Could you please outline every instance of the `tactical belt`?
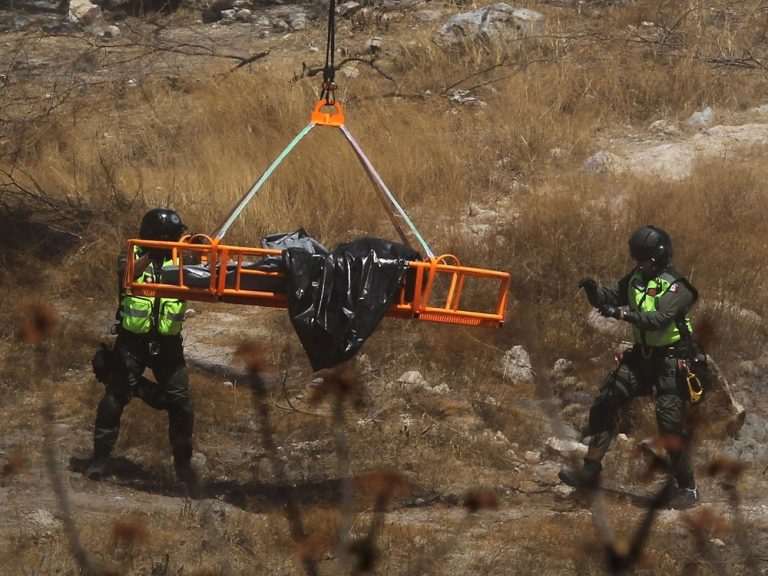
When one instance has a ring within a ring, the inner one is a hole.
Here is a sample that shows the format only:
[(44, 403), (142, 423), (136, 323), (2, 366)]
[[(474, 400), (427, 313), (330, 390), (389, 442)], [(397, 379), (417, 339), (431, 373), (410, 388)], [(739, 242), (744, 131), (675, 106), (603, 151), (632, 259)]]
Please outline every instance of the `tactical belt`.
[(638, 350), (643, 358), (660, 357), (658, 356), (671, 357), (677, 357), (685, 353), (685, 346), (679, 342), (671, 345), (661, 346), (656, 347), (639, 344), (635, 344), (635, 349)]

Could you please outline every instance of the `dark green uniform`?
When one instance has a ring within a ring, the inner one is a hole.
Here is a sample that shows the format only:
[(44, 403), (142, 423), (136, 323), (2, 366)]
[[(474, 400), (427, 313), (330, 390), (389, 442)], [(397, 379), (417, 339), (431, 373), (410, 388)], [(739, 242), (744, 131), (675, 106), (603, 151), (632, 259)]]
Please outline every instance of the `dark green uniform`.
[(597, 305), (628, 306), (637, 318), (633, 323), (635, 346), (623, 354), (617, 368), (606, 377), (590, 410), (589, 421), (590, 445), (589, 458), (602, 460), (614, 436), (619, 411), (634, 397), (655, 394), (656, 421), (660, 434), (680, 439), (678, 450), (674, 446), (668, 450), (674, 474), (680, 488), (691, 488), (695, 486), (688, 450), (683, 448), (689, 439), (686, 422), (689, 400), (678, 373), (678, 358), (691, 359), (691, 324), (686, 314), (697, 299), (697, 292), (680, 273), (670, 266), (655, 278), (646, 281), (637, 269), (617, 282), (599, 289)]
[[(169, 418), (169, 438), (177, 470), (188, 468), (192, 452), (192, 439), (194, 416), (189, 397), (189, 380), (184, 357), (181, 330), (185, 303), (174, 299), (136, 297), (124, 293), (122, 286), (126, 256), (120, 255), (118, 265), (121, 299), (118, 315), (120, 322), (111, 366), (105, 382), (105, 393), (98, 406), (94, 434), (94, 460), (99, 461), (109, 457), (117, 440), (122, 412), (133, 397), (138, 397), (154, 409), (167, 411)], [(151, 263), (141, 277), (141, 281), (153, 281), (159, 271), (169, 260), (162, 255)], [(147, 368), (151, 369), (156, 381), (152, 382), (142, 375)], [(134, 257), (141, 256), (138, 249)]]

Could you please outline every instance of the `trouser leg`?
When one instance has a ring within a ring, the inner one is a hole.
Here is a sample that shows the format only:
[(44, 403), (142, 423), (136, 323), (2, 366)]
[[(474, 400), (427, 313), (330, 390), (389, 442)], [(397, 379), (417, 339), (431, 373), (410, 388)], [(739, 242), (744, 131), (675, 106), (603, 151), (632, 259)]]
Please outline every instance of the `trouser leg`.
[(613, 431), (608, 431), (606, 430), (591, 436), (585, 460), (592, 460), (600, 462), (603, 460), (613, 439), (614, 435)]
[(185, 363), (181, 337), (162, 337), (157, 340), (159, 347), (158, 353), (150, 358), (150, 362), (157, 384), (140, 388), (139, 397), (153, 409), (168, 411), (168, 434), (174, 460), (174, 466), (177, 477), (191, 489), (195, 489), (199, 486), (197, 476), (191, 465), (193, 442), (194, 413), (189, 398), (189, 378)]
[(187, 407), (169, 411), (169, 438), (175, 462), (187, 462), (191, 459), (193, 446), (192, 437), (194, 418), (191, 408)]
[(686, 429), (686, 418), (687, 402), (677, 394), (669, 393), (659, 395), (656, 400), (656, 416), (658, 429), (663, 438), (667, 439), (665, 443), (670, 460), (670, 470), (680, 488), (695, 488), (695, 481), (690, 451), (690, 435)]
[(98, 404), (94, 430), (94, 457), (98, 459), (108, 457), (111, 453), (118, 439), (121, 416), (126, 405), (131, 401), (134, 387), (141, 379), (144, 368), (143, 364), (124, 349), (118, 347), (115, 352), (120, 356), (108, 376), (104, 395)]
[(622, 364), (607, 376), (596, 397), (590, 409), (588, 430), (590, 436), (589, 449), (585, 460), (601, 462), (608, 450), (615, 435), (618, 417), (622, 409), (636, 393), (637, 381), (635, 375), (628, 365)]
[(668, 439), (666, 443), (670, 461), (670, 468), (680, 488), (694, 488), (695, 482), (690, 451), (691, 436), (687, 421), (688, 403), (687, 399), (681, 396), (678, 378), (678, 362), (676, 358), (670, 357), (664, 359), (664, 365), (658, 380), (656, 403), (656, 416), (659, 433)]
[(193, 445), (194, 412), (189, 397), (189, 382), (187, 369), (182, 365), (166, 379), (162, 379), (165, 383), (168, 417), (168, 433), (173, 455), (174, 467), (177, 478), (183, 482), (194, 494), (199, 488), (199, 481), (196, 473), (191, 465), (191, 460)]
[(102, 459), (108, 457), (111, 453), (118, 438), (120, 421), (123, 410), (130, 399), (126, 399), (122, 394), (107, 391), (101, 400), (98, 405), (93, 438), (94, 448), (94, 459)]
[(610, 445), (615, 433), (617, 419), (621, 410), (635, 393), (636, 385), (636, 378), (630, 367), (622, 363), (618, 368), (606, 377), (590, 409), (589, 416), (588, 433), (591, 438), (582, 469), (572, 469), (566, 468), (559, 471), (558, 476), (564, 483), (572, 487), (592, 489), (597, 487), (602, 469), (602, 461)]
[(155, 370), (159, 385), (157, 394), (144, 400), (152, 406), (168, 411), (168, 432), (170, 445), (176, 462), (189, 462), (192, 454), (192, 442), (194, 422), (194, 413), (189, 397), (189, 377), (185, 364), (177, 362), (174, 366), (169, 360), (169, 363)]

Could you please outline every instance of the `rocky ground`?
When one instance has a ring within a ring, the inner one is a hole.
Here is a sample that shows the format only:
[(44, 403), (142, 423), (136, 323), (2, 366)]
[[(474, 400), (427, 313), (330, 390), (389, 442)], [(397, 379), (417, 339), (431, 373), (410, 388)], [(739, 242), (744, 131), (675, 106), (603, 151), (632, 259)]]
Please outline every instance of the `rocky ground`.
[[(188, 317), (186, 343), (198, 420), (195, 461), (204, 486), (192, 501), (173, 478), (162, 432), (163, 418), (138, 405), (129, 407), (113, 474), (100, 484), (83, 476), (90, 458), (91, 417), (100, 389), (86, 366), (75, 367), (50, 383), (57, 404), (52, 422), (41, 421), (37, 405), (45, 396), (40, 392), (6, 402), (0, 454), (7, 463), (0, 487), (0, 530), (6, 543), (26, 547), (48, 543), (54, 549), (61, 545), (64, 497), (87, 546), (114, 560), (116, 554), (94, 540), (94, 529), (104, 530), (119, 519), (138, 518), (152, 530), (175, 530), (167, 524), (185, 525), (188, 537), (169, 550), (171, 567), (192, 569), (186, 554), (200, 554), (198, 537), (226, 541), (233, 526), (273, 524), (283, 502), (294, 500), (313, 512), (335, 507), (343, 492), (334, 461), (330, 411), (307, 402), (314, 383), (288, 324), (285, 311), (200, 303)], [(574, 419), (567, 406), (589, 401), (591, 385), (572, 376), (569, 396), (555, 420), (540, 420), (542, 428), (526, 437), (506, 437), (503, 421), (526, 409), (546, 413), (549, 403), (525, 395), (504, 406), (491, 396), (468, 401), (469, 391), (449, 378), (429, 382), (417, 366), (379, 370), (364, 353), (357, 365), (372, 370), (362, 377), (372, 397), (364, 412), (347, 420), (355, 469), (368, 470), (383, 466), (400, 469), (412, 487), (383, 514), (384, 532), (392, 539), (384, 552), (397, 573), (407, 573), (395, 542), (401, 534), (418, 534), (407, 549), (411, 558), (445, 567), (446, 573), (463, 574), (482, 569), (491, 574), (528, 573), (579, 573), (571, 551), (585, 546), (596, 514), (629, 540), (659, 484), (641, 482), (643, 466), (634, 454), (638, 437), (621, 435), (607, 461), (606, 490), (595, 504), (557, 482), (556, 472), (584, 452), (568, 422)], [(759, 391), (763, 387), (755, 367), (746, 365), (732, 382), (735, 397), (747, 407), (746, 423), (735, 438), (703, 439), (696, 458), (704, 504), (699, 509), (723, 518), (728, 528), (706, 532), (706, 547), (733, 566), (742, 566), (745, 555), (764, 574), (766, 567), (759, 551), (768, 543), (768, 508), (763, 499), (765, 476), (766, 403)], [(287, 353), (297, 359), (293, 374), (269, 374), (271, 413), (279, 456), (286, 464), (287, 485), (275, 480), (247, 388), (244, 370), (231, 356), (242, 338), (266, 341), (275, 354)], [(725, 452), (748, 462), (737, 509), (729, 492), (705, 473), (709, 460)], [(674, 535), (679, 546), (694, 546), (685, 512), (661, 510), (655, 523), (653, 540)], [(499, 508), (471, 517), (463, 506), (466, 488), (474, 484), (494, 489)], [(455, 451), (472, 451), (491, 444), (479, 463), (466, 453), (455, 462), (456, 479), (433, 478), (424, 459), (457, 457)], [(253, 549), (222, 573), (261, 573), (262, 551)], [(580, 527), (566, 538), (566, 552), (547, 539), (537, 544), (540, 529), (549, 532), (564, 523)], [(64, 490), (53, 490), (44, 437), (53, 436), (53, 457)], [(520, 350), (498, 357), (500, 371), (514, 357), (507, 376), (520, 367)], [(530, 565), (540, 544), (547, 568), (540, 572)], [(138, 564), (160, 570), (162, 554)], [(355, 522), (364, 524), (375, 509), (361, 508)], [(320, 429), (307, 431), (305, 418), (325, 421)], [(393, 442), (398, 445), (371, 451), (370, 441)], [(319, 563), (330, 568), (337, 557), (330, 551)], [(10, 473), (16, 454), (24, 458), (23, 468)], [(16, 568), (6, 574), (53, 573), (44, 571)], [(525, 384), (501, 378), (499, 385), (519, 388)], [(497, 564), (479, 561), (493, 554), (500, 556)], [(92, 331), (105, 337), (106, 322)], [(73, 393), (83, 397), (74, 404), (65, 398)], [(222, 395), (236, 403), (222, 409)], [(231, 421), (216, 423), (215, 411)], [(103, 308), (100, 317), (108, 321), (111, 313)], [(469, 466), (476, 481), (464, 478)], [(50, 554), (44, 562), (58, 565)], [(563, 360), (553, 373), (563, 372)]]

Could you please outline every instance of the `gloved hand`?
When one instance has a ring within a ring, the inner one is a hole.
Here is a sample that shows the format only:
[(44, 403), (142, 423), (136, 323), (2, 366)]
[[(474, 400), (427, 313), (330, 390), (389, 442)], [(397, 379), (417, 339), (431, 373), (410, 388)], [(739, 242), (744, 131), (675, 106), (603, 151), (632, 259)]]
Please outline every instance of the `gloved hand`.
[(601, 315), (608, 318), (613, 318), (623, 320), (630, 323), (635, 324), (638, 322), (639, 318), (637, 311), (625, 310), (619, 307), (611, 305), (601, 305), (598, 310)]
[(637, 324), (639, 320), (638, 312), (631, 310), (623, 310), (623, 314), (622, 318), (623, 320), (632, 324)]
[(593, 307), (597, 307), (599, 299), (597, 282), (591, 277), (587, 277), (580, 280), (579, 284), (579, 288), (583, 289), (587, 298), (589, 302)]
[(621, 308), (616, 306), (610, 305), (601, 305), (598, 310), (601, 315), (608, 318), (622, 319), (622, 312)]

